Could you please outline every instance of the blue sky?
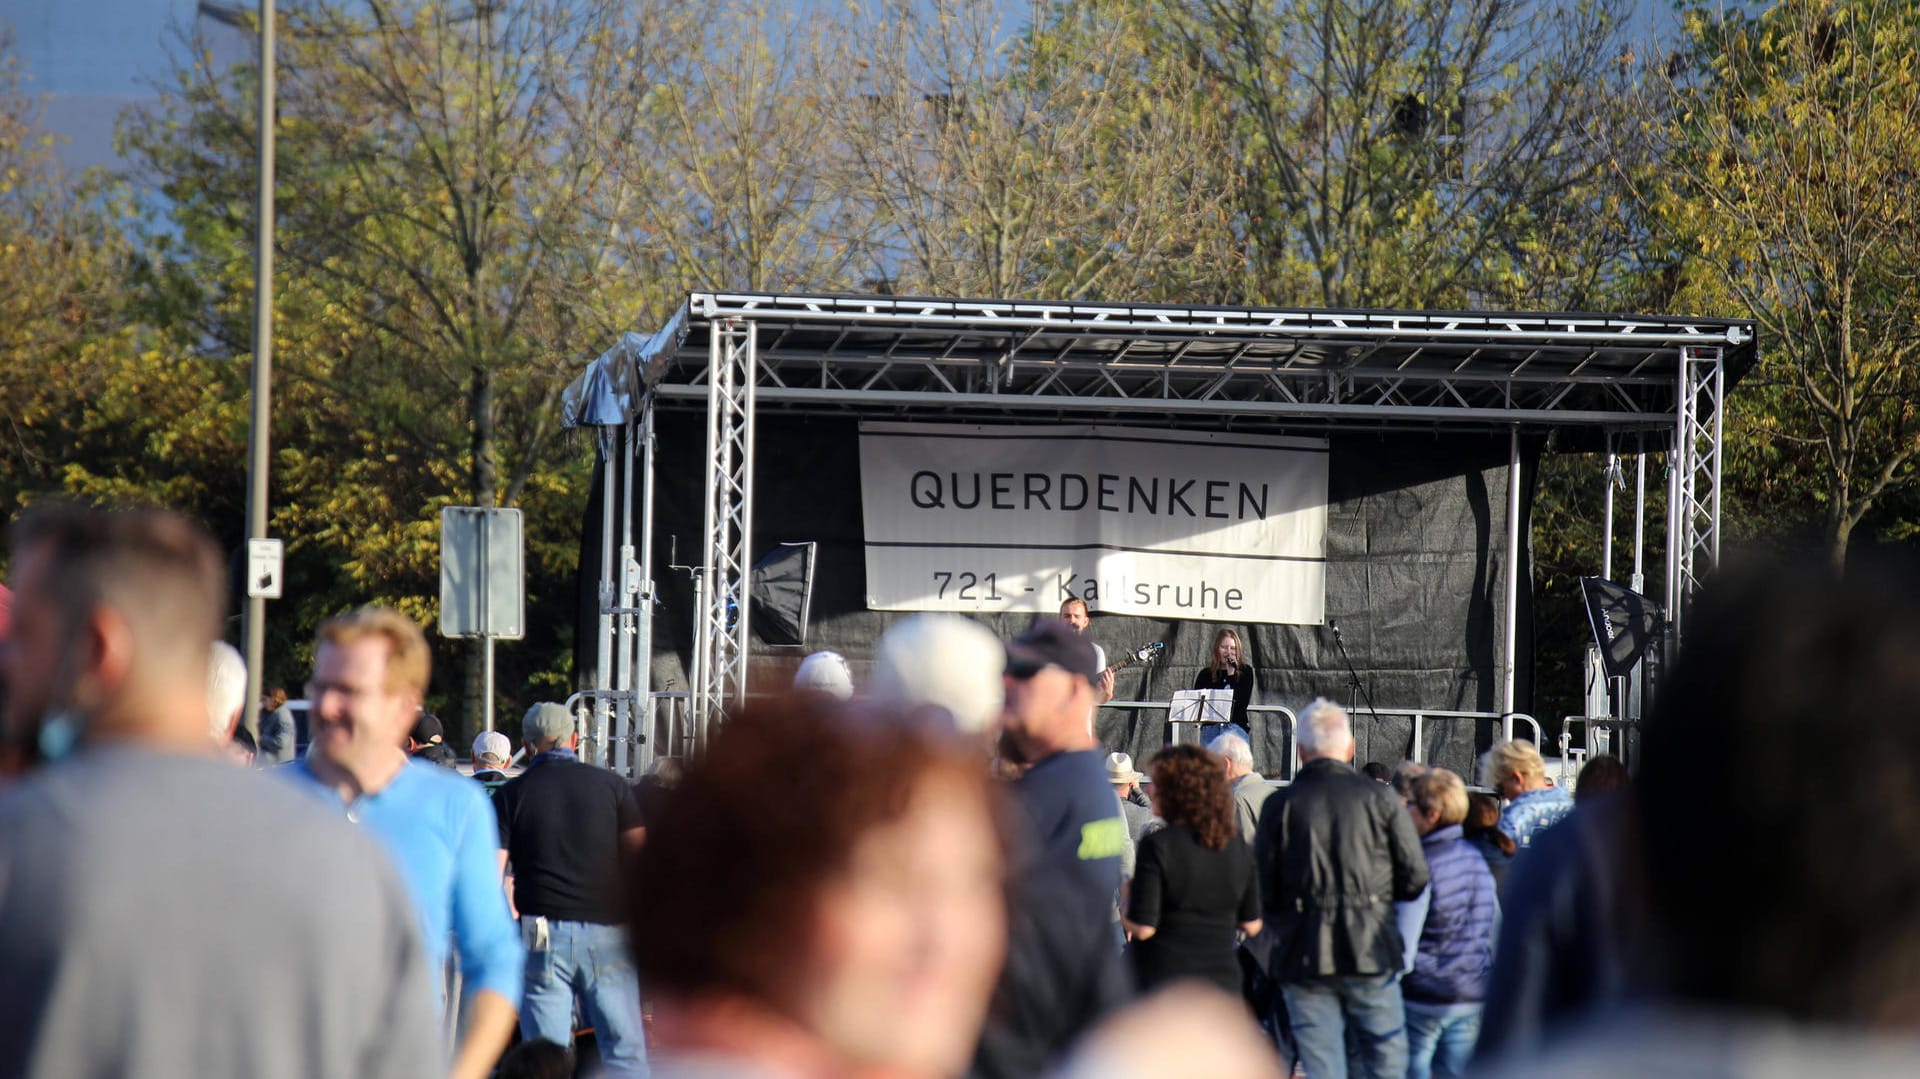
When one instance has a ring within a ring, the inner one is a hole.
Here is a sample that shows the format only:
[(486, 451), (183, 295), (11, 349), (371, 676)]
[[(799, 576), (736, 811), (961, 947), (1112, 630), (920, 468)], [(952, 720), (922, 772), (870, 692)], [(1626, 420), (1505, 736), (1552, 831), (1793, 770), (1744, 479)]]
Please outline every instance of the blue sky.
[[(192, 22), (198, 0), (0, 0), (0, 21), (10, 25), (30, 80), (29, 90), (46, 96), (45, 124), (67, 141), (58, 152), (70, 169), (112, 163), (113, 122), (124, 107), (150, 96), (150, 83), (166, 74), (173, 29)], [(1668, 0), (1640, 0), (1636, 23), (1647, 29), (1671, 27), (1673, 19)], [(232, 33), (235, 52), (251, 47), (236, 31)], [(790, 6), (816, 7), (821, 0), (799, 0)], [(1025, 6), (1015, 0), (1006, 0), (1009, 14)], [(225, 0), (229, 3), (247, 4), (250, 0)]]

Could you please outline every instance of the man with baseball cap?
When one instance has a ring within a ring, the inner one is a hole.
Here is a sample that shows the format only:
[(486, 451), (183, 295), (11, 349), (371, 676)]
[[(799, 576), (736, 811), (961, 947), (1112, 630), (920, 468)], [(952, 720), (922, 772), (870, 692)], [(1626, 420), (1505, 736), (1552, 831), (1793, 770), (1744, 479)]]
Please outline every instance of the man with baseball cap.
[(509, 780), (505, 772), (512, 757), (511, 745), (506, 735), (497, 731), (484, 731), (475, 738), (472, 748), (473, 779), (482, 783), (491, 796)]
[(1035, 1075), (1101, 1015), (1123, 1001), (1131, 988), (1116, 942), (1112, 913), (1129, 836), (1091, 725), (1102, 670), (1091, 643), (1065, 622), (1042, 618), (1006, 647), (1004, 735), (1010, 749), (1031, 767), (1013, 788), (1028, 831), (1012, 870), (1012, 891), (1023, 899), (1012, 911), (1007, 959), (972, 1074), (987, 1077)]
[(615, 773), (578, 761), (575, 719), (560, 703), (539, 703), (530, 708), (523, 720), (523, 740), (530, 757), (524, 773), (502, 786), (494, 798), (501, 844), (514, 873), (514, 894), (528, 956), (520, 1027), (523, 1038), (571, 1044), (576, 997), (594, 1031), (603, 1063), (614, 1075), (644, 1075), (646, 1055), (637, 976), (627, 953), (618, 888), (623, 855), (643, 837), (640, 813), (632, 788)]
[(454, 767), (454, 751), (444, 741), (444, 726), (438, 717), (422, 709), (418, 714), (408, 735), (407, 750), (410, 756), (449, 768)]

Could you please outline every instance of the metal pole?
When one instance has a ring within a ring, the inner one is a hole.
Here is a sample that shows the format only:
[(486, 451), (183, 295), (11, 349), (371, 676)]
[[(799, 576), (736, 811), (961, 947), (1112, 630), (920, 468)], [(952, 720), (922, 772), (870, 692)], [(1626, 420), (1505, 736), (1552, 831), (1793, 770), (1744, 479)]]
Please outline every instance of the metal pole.
[(1509, 714), (1515, 711), (1517, 628), (1520, 550), (1520, 508), (1521, 474), (1519, 429), (1516, 425), (1510, 432), (1510, 443), (1505, 618), (1505, 650), (1503, 658), (1503, 712)]
[(1644, 553), (1646, 454), (1643, 445), (1636, 457), (1636, 468), (1633, 567), (1629, 585), (1634, 591), (1644, 595)]
[[(632, 515), (636, 420), (628, 419), (621, 427), (621, 470), (622, 482), (620, 526), (620, 578), (622, 586), (618, 604), (623, 612), (616, 618), (619, 640), (615, 688), (625, 695), (632, 692), (634, 653), (634, 618), (629, 612), (634, 605), (638, 588), (637, 575), (633, 570)], [(616, 699), (613, 750), (603, 755), (616, 772), (627, 776), (628, 746), (632, 735), (633, 711), (631, 696)], [(604, 739), (607, 725), (603, 719), (598, 721), (598, 736)]]
[[(613, 642), (616, 622), (611, 610), (618, 602), (614, 564), (617, 554), (614, 544), (614, 516), (619, 510), (615, 494), (614, 469), (618, 466), (614, 451), (617, 441), (607, 428), (596, 428), (596, 437), (602, 472), (602, 512), (601, 575), (599, 585), (599, 617), (597, 621), (596, 662), (593, 690), (609, 690), (613, 688)], [(608, 706), (606, 696), (593, 698), (592, 707), (595, 717), (604, 717)]]
[(651, 675), (653, 599), (654, 463), (654, 411), (652, 393), (643, 394), (641, 419), (642, 431), (642, 503), (640, 547), (640, 594), (635, 603), (641, 610), (638, 620), (636, 647), (638, 669), (635, 681), (636, 700), (639, 704), (639, 734), (645, 741), (637, 743), (636, 770), (642, 772), (650, 765), (655, 754), (655, 710), (652, 696)]
[(1611, 566), (1613, 557), (1615, 508), (1614, 486), (1618, 467), (1617, 456), (1610, 451), (1606, 456), (1606, 463), (1603, 482), (1604, 488), (1604, 528), (1602, 562), (1602, 578), (1608, 580), (1612, 580)]
[(757, 322), (746, 323), (746, 354), (745, 385), (741, 387), (744, 434), (742, 453), (740, 495), (739, 533), (737, 540), (739, 577), (731, 583), (737, 604), (735, 631), (737, 643), (735, 696), (730, 706), (745, 706), (749, 682), (750, 622), (750, 583), (753, 529), (756, 411), (756, 389), (758, 378)]
[[(260, 78), (258, 112), (259, 117), (256, 210), (256, 282), (251, 405), (249, 436), (248, 540), (267, 538), (273, 307), (272, 285), (274, 229), (274, 126), (276, 86), (274, 0), (260, 0)], [(264, 597), (248, 596), (243, 619), (247, 683), (243, 723), (251, 731), (258, 732), (264, 653)]]
[(480, 600), (480, 627), (483, 640), (483, 680), (482, 719), (483, 731), (494, 730), (494, 639), (491, 621), (491, 595), (492, 587), (490, 537), (494, 516), (483, 508), (480, 512), (480, 546), (478, 579)]

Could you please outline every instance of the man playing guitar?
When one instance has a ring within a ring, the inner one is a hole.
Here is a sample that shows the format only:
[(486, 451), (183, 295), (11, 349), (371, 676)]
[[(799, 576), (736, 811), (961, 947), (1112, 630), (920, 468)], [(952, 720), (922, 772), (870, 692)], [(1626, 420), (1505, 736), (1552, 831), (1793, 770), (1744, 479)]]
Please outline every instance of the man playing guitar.
[[(1114, 699), (1115, 668), (1108, 666), (1104, 650), (1098, 643), (1093, 643), (1097, 664), (1103, 669), (1103, 673), (1093, 686), (1097, 704), (1104, 704)], [(1090, 624), (1090, 614), (1086, 602), (1078, 597), (1071, 597), (1060, 606), (1059, 617), (1080, 634), (1084, 636)]]

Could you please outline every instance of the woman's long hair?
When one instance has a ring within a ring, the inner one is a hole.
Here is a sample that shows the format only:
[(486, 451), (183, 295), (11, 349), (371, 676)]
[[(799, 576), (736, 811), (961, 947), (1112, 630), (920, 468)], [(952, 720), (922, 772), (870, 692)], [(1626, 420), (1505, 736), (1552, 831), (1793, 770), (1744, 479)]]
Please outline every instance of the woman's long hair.
[(1231, 793), (1226, 780), (1224, 762), (1220, 757), (1197, 746), (1182, 745), (1166, 747), (1154, 757), (1151, 766), (1155, 800), (1160, 814), (1169, 825), (1187, 825), (1205, 847), (1217, 850), (1223, 849), (1238, 833)]
[(1243, 668), (1247, 665), (1246, 646), (1244, 641), (1234, 629), (1222, 628), (1216, 633), (1208, 652), (1207, 669), (1216, 676), (1223, 672), (1218, 656), (1220, 644), (1228, 638), (1232, 638), (1238, 647), (1240, 659), (1239, 667)]

